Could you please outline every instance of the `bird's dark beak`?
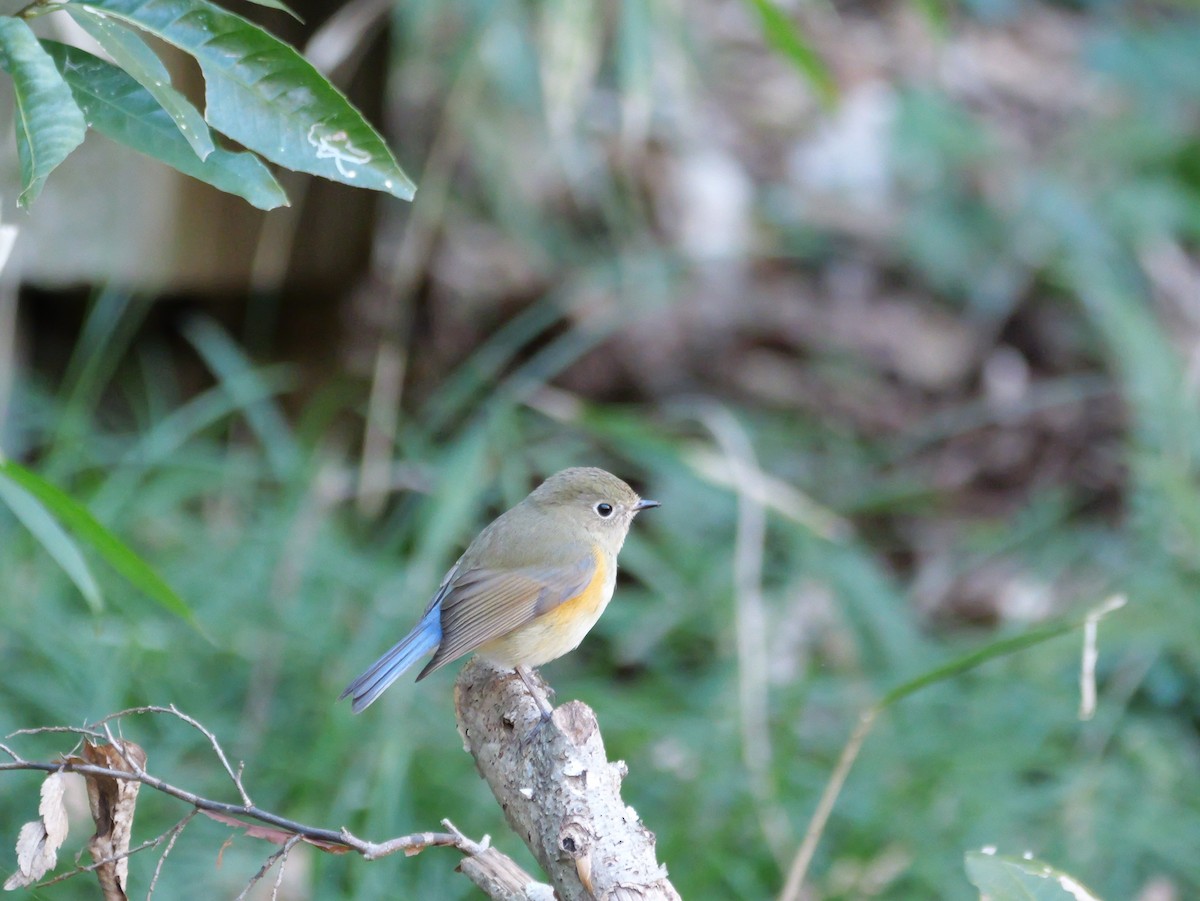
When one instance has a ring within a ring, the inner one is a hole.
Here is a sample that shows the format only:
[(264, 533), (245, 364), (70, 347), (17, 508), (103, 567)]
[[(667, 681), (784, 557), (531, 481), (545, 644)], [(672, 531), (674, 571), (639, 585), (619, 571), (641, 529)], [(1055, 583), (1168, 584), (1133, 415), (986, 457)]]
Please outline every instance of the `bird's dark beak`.
[(633, 507), (634, 513), (647, 509), (661, 506), (660, 502), (648, 499), (640, 499)]

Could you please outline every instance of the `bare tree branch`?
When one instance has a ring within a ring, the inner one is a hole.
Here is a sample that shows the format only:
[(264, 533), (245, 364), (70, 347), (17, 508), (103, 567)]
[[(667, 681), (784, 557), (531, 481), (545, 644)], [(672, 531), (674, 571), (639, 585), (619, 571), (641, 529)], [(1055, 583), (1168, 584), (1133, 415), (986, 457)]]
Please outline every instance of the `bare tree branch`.
[[(279, 845), (239, 895), (241, 899), (279, 863), (271, 898), (276, 898), (289, 853), (300, 841), (334, 853), (353, 851), (372, 861), (400, 851), (410, 856), (433, 846), (453, 847), (464, 855), (458, 869), (493, 899), (508, 901), (581, 901), (611, 897), (637, 897), (646, 901), (679, 899), (654, 855), (654, 837), (620, 798), (620, 783), (626, 772), (623, 762), (608, 763), (593, 712), (579, 701), (557, 709), (549, 722), (542, 722), (538, 705), (521, 679), (475, 660), (465, 668), (455, 688), (460, 729), (481, 773), (487, 778), (516, 832), (523, 837), (554, 884), (540, 883), (484, 840), (476, 843), (445, 820), (446, 832), (418, 832), (377, 843), (358, 838), (346, 829), (333, 830), (300, 823), (254, 805), (243, 784), (241, 767), (234, 769), (214, 733), (173, 706), (144, 706), (114, 713), (85, 728), (55, 726), (20, 730), (14, 736), (61, 732), (91, 738), (108, 738), (107, 756), (89, 760), (72, 754), (53, 761), (28, 760), (8, 745), (0, 743), (0, 751), (12, 760), (0, 764), (0, 772), (21, 770), (77, 774), (136, 783), (180, 800), (194, 809), (158, 837), (57, 877), (52, 882), (116, 865), (132, 854), (165, 844), (149, 885), (147, 899), (153, 895), (165, 862), (179, 836), (197, 812)], [(240, 797), (241, 804), (206, 798), (152, 775), (119, 734), (123, 717), (155, 713), (177, 718), (204, 735)]]
[(461, 834), (449, 820), (443, 820), (443, 825), (473, 849), (464, 859), (458, 868), (491, 898), (506, 901), (556, 901), (556, 896), (552, 887), (544, 883), (537, 882), (509, 858), (489, 846), (489, 839), (485, 836), (484, 843), (475, 843)]
[(111, 714), (98, 721), (95, 726), (107, 725), (110, 721), (117, 720), (132, 715), (151, 713), (172, 715), (190, 725), (207, 738), (215, 754), (238, 791), (244, 805), (248, 807), (254, 805), (243, 786), (241, 776), (241, 765), (237, 771), (232, 768), (224, 751), (214, 734), (197, 720), (179, 710), (175, 705), (171, 704), (167, 707), (151, 705), (131, 708)]
[(460, 734), (515, 832), (526, 842), (563, 901), (590, 901), (597, 898), (635, 897), (645, 901), (678, 901), (679, 896), (655, 856), (653, 835), (620, 797), (620, 784), (627, 771), (623, 762), (608, 762), (595, 714), (582, 702), (572, 701), (556, 709), (550, 721), (542, 722), (538, 704), (517, 674), (498, 670), (477, 658), (464, 667), (454, 687)]
[[(412, 855), (432, 846), (457, 848), (465, 857), (459, 869), (493, 898), (509, 901), (539, 901), (553, 897), (549, 886), (537, 882), (504, 855), (484, 843), (473, 842), (447, 822), (448, 832), (423, 832), (400, 836), (381, 843), (366, 841), (347, 831), (321, 828), (300, 823), (253, 805), (242, 783), (241, 767), (234, 770), (214, 733), (172, 705), (139, 707), (114, 713), (85, 728), (52, 726), (18, 730), (12, 736), (61, 733), (108, 740), (111, 752), (110, 761), (125, 764), (123, 770), (102, 765), (71, 754), (54, 761), (28, 760), (7, 744), (0, 743), (0, 751), (12, 759), (0, 764), (0, 772), (25, 770), (52, 773), (73, 773), (88, 777), (102, 777), (140, 784), (189, 804), (193, 809), (168, 830), (136, 847), (108, 855), (41, 884), (48, 885), (88, 872), (110, 869), (133, 854), (166, 843), (149, 884), (147, 899), (153, 895), (166, 859), (183, 830), (198, 812), (250, 834), (283, 845), (267, 859), (239, 897), (244, 897), (278, 861), (280, 867), (271, 896), (276, 898), (289, 852), (301, 841), (333, 853), (352, 851), (371, 861), (399, 852)], [(160, 714), (176, 717), (204, 735), (242, 799), (240, 804), (206, 798), (151, 775), (110, 726), (127, 715)]]
[[(245, 805), (209, 799), (166, 782), (144, 771), (136, 773), (68, 760), (54, 762), (32, 761), (18, 757), (14, 762), (0, 763), (0, 772), (22, 770), (74, 773), (137, 781), (150, 788), (178, 799), (201, 811), (254, 820), (300, 836), (309, 843), (332, 851), (339, 848), (357, 851), (369, 860), (402, 850), (410, 854), (431, 846), (458, 846), (456, 837), (447, 833), (424, 832), (401, 837), (379, 844), (362, 840), (346, 830), (335, 830), (306, 825), (252, 805)], [(245, 827), (251, 825), (243, 822), (235, 824)]]

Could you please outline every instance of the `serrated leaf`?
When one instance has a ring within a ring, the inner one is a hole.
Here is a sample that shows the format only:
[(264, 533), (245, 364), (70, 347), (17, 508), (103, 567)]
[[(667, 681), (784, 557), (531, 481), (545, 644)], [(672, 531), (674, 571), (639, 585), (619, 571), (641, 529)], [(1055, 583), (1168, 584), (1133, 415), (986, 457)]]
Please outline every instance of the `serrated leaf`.
[(207, 82), (205, 118), (211, 126), (269, 160), (290, 169), (312, 173), (339, 182), (386, 192), (402, 199), (411, 199), (416, 188), (402, 171), (384, 141), (347, 99), (294, 49), (248, 21), (205, 0), (77, 0), (81, 4), (131, 23), (194, 56)]
[(25, 21), (9, 16), (0, 16), (0, 65), (13, 77), (16, 104), (15, 127), (23, 190), (18, 198), (18, 206), (27, 206), (37, 198), (49, 174), (85, 139), (86, 122), (62, 76)]
[(764, 37), (769, 45), (782, 54), (797, 68), (817, 93), (823, 103), (830, 106), (836, 99), (837, 91), (835, 83), (827, 67), (790, 18), (773, 0), (746, 0), (758, 15), (762, 26)]
[(46, 40), (45, 47), (61, 71), (93, 128), (108, 137), (167, 164), (188, 175), (222, 190), (242, 197), (257, 208), (268, 210), (289, 204), (286, 195), (269, 170), (254, 154), (215, 148), (203, 159), (197, 156), (169, 114), (145, 88), (121, 69), (78, 48)]
[(46, 777), (41, 788), (41, 801), (39, 807), (39, 820), (25, 823), (20, 830), (16, 845), (17, 869), (4, 883), (3, 888), (7, 891), (34, 885), (48, 872), (54, 868), (57, 862), (57, 853), (66, 837), (68, 830), (68, 819), (64, 803), (65, 773), (55, 772)]
[(997, 855), (978, 852), (968, 852), (965, 856), (965, 866), (969, 879), (989, 901), (1100, 901), (1097, 897), (1072, 877), (1036, 859)]
[(0, 499), (29, 531), (77, 587), (93, 611), (100, 612), (104, 606), (99, 586), (76, 543), (38, 499), (0, 473)]
[(11, 461), (1, 461), (0, 473), (35, 497), (77, 536), (89, 544), (105, 558), (108, 563), (129, 581), (162, 606), (190, 622), (194, 622), (192, 611), (158, 574), (123, 542), (96, 520), (86, 508), (51, 483), (29, 470)]
[(203, 160), (213, 151), (214, 146), (209, 129), (203, 117), (187, 99), (172, 86), (170, 75), (160, 59), (136, 33), (114, 19), (100, 15), (88, 6), (68, 5), (66, 9), (78, 25), (94, 38), (117, 65), (149, 92), (169, 116), (198, 157)]
[(57, 851), (68, 834), (68, 817), (64, 802), (66, 776), (63, 772), (50, 773), (43, 782), (40, 792), (39, 814), (44, 824), (47, 835), (47, 844)]

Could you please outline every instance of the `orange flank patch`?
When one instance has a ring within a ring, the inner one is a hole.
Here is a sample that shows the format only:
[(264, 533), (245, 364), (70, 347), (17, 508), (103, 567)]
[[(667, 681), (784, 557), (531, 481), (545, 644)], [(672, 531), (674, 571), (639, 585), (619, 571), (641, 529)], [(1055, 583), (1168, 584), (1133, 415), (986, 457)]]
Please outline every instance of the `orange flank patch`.
[(577, 646), (599, 618), (611, 598), (615, 583), (615, 570), (609, 566), (598, 548), (594, 553), (596, 567), (593, 577), (583, 591), (540, 615), (521, 627), (478, 648), (476, 653), (502, 666), (522, 665), (535, 667), (566, 654)]
[(608, 584), (608, 573), (603, 555), (597, 548), (593, 553), (595, 564), (595, 571), (593, 577), (584, 590), (574, 597), (563, 602), (545, 613), (539, 619), (567, 629), (576, 621), (588, 623), (588, 629), (595, 622), (611, 598), (612, 586)]

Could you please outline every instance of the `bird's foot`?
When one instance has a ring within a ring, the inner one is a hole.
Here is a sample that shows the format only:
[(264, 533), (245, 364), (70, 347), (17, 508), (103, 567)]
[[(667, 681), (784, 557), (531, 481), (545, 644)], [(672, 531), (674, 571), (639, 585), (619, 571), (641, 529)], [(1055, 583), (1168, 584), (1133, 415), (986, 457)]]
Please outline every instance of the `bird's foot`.
[(554, 709), (545, 696), (538, 688), (533, 680), (533, 673), (526, 667), (522, 665), (515, 667), (515, 671), (529, 691), (539, 710), (540, 717), (538, 722), (525, 740), (526, 743), (530, 742), (539, 734), (541, 730), (552, 718)]

